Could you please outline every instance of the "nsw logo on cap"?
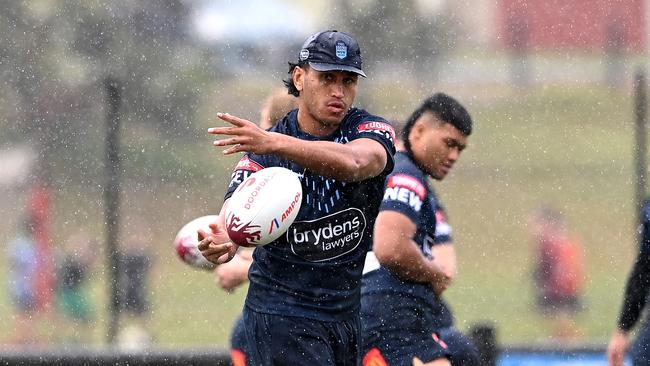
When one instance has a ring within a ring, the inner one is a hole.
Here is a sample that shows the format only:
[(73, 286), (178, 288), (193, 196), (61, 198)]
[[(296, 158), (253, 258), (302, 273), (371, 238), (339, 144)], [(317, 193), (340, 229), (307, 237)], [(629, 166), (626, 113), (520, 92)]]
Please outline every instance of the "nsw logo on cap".
[(335, 53), (337, 58), (341, 59), (345, 59), (347, 56), (347, 52), (348, 48), (346, 44), (342, 42), (337, 42), (335, 46)]
[(300, 61), (304, 61), (309, 57), (310, 53), (308, 49), (302, 49), (299, 54), (299, 57)]

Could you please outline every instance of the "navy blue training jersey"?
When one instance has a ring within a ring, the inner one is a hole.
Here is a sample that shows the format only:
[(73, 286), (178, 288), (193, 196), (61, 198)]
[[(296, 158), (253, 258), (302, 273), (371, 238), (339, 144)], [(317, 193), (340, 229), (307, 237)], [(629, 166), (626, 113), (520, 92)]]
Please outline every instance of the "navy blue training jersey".
[(263, 168), (278, 166), (287, 168), (301, 175), (303, 194), (302, 204), (296, 219), (285, 234), (270, 244), (255, 249), (249, 275), (250, 285), (245, 305), (256, 311), (271, 314), (298, 316), (327, 321), (348, 320), (358, 313), (360, 298), (360, 282), (365, 254), (371, 248), (373, 227), (383, 192), (384, 180), (393, 168), (394, 132), (392, 126), (383, 119), (360, 109), (353, 108), (349, 111), (336, 132), (324, 137), (313, 136), (300, 130), (297, 121), (297, 110), (292, 111), (269, 130), (305, 140), (314, 141), (330, 141), (344, 144), (359, 138), (368, 138), (379, 142), (386, 149), (387, 161), (385, 169), (379, 176), (360, 182), (344, 182), (318, 175), (293, 162), (275, 155), (246, 154), (235, 169), (225, 197), (229, 198), (241, 182), (251, 174)]
[[(444, 243), (451, 243), (451, 227), (448, 223), (444, 209), (427, 180), (427, 175), (410, 159), (409, 155), (403, 152), (398, 152), (395, 156), (395, 169), (387, 179), (380, 211), (388, 210), (400, 212), (409, 218), (418, 227), (413, 239), (426, 258), (432, 259), (431, 247)], [(453, 325), (453, 317), (449, 308), (445, 302), (435, 294), (431, 286), (427, 283), (407, 281), (400, 279), (389, 270), (379, 264), (374, 255), (370, 251), (364, 271), (362, 290), (362, 296), (376, 296), (380, 300), (383, 294), (390, 294), (397, 295), (403, 302), (413, 298), (419, 303), (425, 303), (429, 309), (423, 309), (434, 314), (437, 322), (436, 327), (447, 327)], [(381, 307), (381, 301), (377, 301), (376, 306)]]

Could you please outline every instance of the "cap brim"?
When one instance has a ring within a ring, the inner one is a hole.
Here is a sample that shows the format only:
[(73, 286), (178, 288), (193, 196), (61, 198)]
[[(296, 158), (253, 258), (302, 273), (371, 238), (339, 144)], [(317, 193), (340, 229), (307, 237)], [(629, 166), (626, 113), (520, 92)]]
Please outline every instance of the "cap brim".
[(346, 65), (332, 64), (327, 63), (309, 62), (309, 66), (315, 70), (323, 72), (326, 71), (346, 71), (355, 73), (363, 77), (366, 77), (366, 75), (361, 69), (354, 67)]

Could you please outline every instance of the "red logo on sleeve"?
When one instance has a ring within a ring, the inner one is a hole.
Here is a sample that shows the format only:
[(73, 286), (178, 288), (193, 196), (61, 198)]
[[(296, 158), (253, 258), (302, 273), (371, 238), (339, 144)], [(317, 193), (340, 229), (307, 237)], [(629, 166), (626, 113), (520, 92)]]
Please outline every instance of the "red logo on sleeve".
[(394, 142), (395, 140), (395, 132), (393, 127), (389, 123), (376, 121), (370, 121), (362, 123), (358, 127), (358, 132), (372, 132), (380, 134), (388, 138)]
[(264, 168), (264, 167), (259, 164), (251, 159), (247, 156), (244, 156), (238, 163), (235, 168), (235, 170), (246, 170), (254, 172), (256, 172)]

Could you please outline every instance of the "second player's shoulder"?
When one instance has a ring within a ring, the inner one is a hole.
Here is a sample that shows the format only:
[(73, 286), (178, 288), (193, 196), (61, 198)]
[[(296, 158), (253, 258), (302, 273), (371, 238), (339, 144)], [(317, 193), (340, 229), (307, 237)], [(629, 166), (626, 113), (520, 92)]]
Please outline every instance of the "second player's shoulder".
[(644, 223), (650, 223), (650, 198), (646, 198), (643, 203), (642, 209), (642, 219)]
[(409, 159), (402, 153), (398, 153), (396, 156), (396, 163), (394, 168), (387, 178), (385, 186), (386, 191), (405, 190), (409, 191), (414, 194), (422, 200), (424, 200), (429, 195), (430, 190), (425, 177), (417, 166), (411, 164)]
[(389, 176), (400, 175), (406, 175), (411, 177), (419, 181), (426, 186), (427, 182), (425, 173), (413, 162), (405, 152), (397, 152), (395, 155), (395, 165), (393, 170)]

